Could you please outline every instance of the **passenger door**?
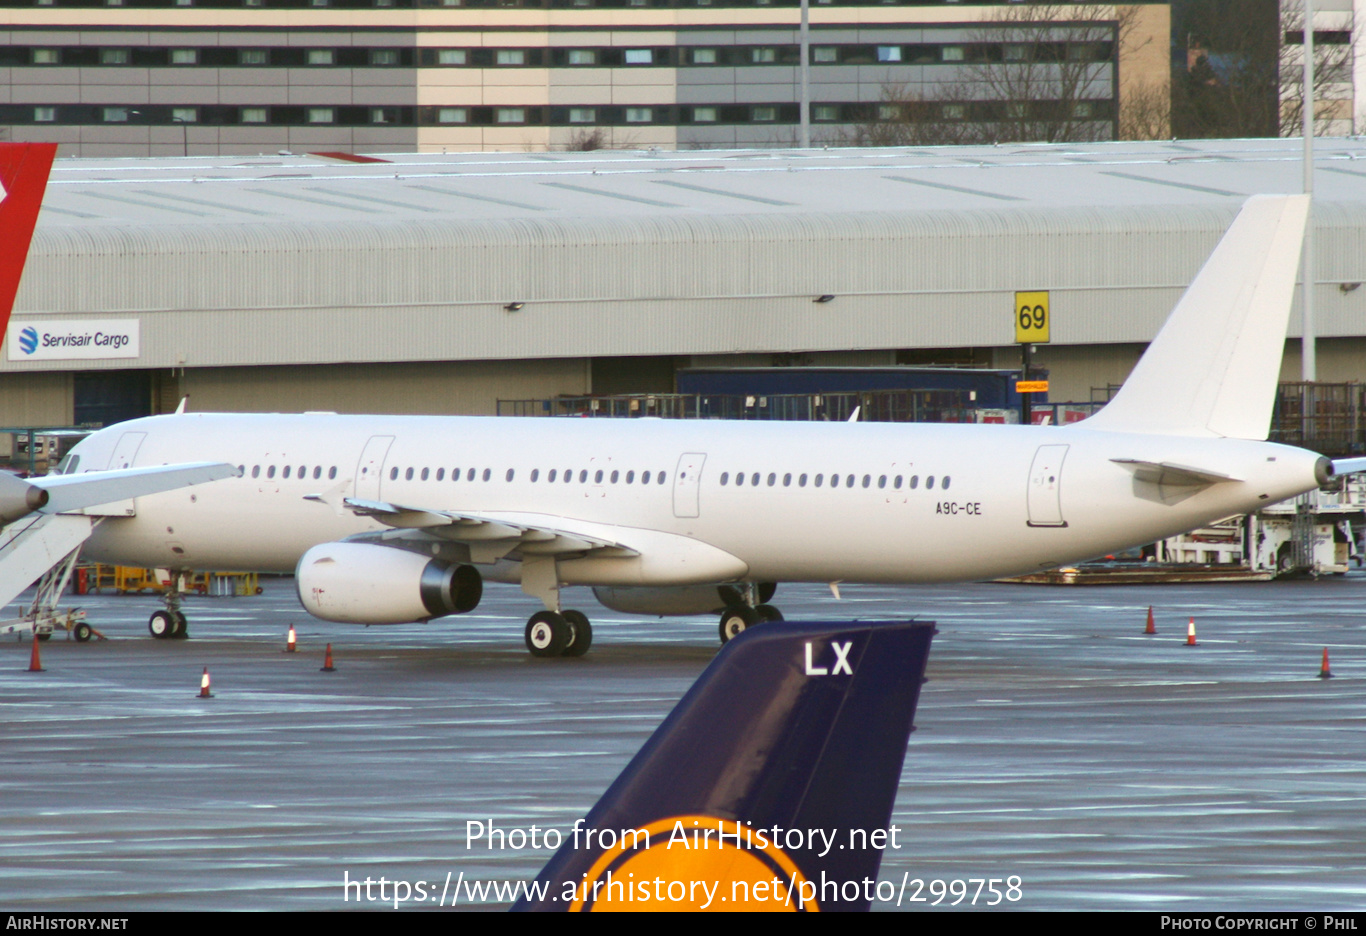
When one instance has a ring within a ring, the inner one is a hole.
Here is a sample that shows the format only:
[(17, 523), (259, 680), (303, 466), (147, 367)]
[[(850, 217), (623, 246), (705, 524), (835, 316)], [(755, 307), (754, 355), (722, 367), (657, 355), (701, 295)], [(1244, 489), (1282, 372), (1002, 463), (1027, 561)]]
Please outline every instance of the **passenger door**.
[(673, 497), (674, 515), (679, 518), (697, 518), (700, 513), (699, 493), (702, 470), (706, 457), (705, 453), (685, 453), (680, 457), (674, 474)]
[(1031, 468), (1027, 490), (1028, 525), (1034, 527), (1067, 527), (1062, 513), (1060, 497), (1061, 473), (1069, 445), (1042, 445), (1036, 451)]

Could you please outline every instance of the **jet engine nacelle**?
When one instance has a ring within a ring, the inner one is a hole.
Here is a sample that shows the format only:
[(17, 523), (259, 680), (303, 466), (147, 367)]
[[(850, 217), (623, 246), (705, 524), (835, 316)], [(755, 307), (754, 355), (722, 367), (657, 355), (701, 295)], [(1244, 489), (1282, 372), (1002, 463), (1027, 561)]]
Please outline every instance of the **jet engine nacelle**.
[(471, 565), (456, 565), (401, 549), (365, 543), (334, 542), (313, 547), (301, 557), (296, 570), (296, 585), (302, 605), (315, 617), (334, 622), (366, 624), (394, 624), (421, 621), (475, 609), (482, 595), (482, 577)]
[(0, 472), (0, 524), (6, 524), (32, 513), (46, 505), (49, 498), (48, 492), (6, 472)]
[[(729, 607), (743, 606), (745, 602), (740, 587), (732, 584), (657, 587), (643, 586), (597, 586), (592, 589), (599, 602), (610, 609), (625, 613), (663, 616), (719, 613)], [(757, 586), (760, 603), (770, 600), (776, 589), (776, 584), (762, 583)]]

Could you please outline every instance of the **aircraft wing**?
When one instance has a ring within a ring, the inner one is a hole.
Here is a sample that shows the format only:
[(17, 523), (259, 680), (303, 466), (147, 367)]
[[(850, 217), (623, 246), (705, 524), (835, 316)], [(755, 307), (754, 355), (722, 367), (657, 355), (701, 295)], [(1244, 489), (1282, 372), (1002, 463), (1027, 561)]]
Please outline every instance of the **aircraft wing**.
[(1164, 485), (1183, 486), (1207, 486), (1211, 484), (1234, 481), (1239, 481), (1243, 479), (1215, 470), (1167, 462), (1155, 462), (1130, 458), (1113, 458), (1111, 461), (1128, 468), (1138, 480)]
[(1366, 458), (1359, 457), (1355, 458), (1350, 458), (1334, 459), (1332, 463), (1334, 476), (1356, 473), (1366, 471)]
[(66, 475), (51, 475), (29, 479), (25, 483), (46, 493), (46, 501), (39, 509), (44, 513), (59, 513), (172, 490), (241, 475), (237, 466), (224, 463), (198, 462)]
[(473, 561), (493, 561), (518, 548), (523, 555), (552, 556), (589, 553), (626, 558), (639, 555), (637, 550), (612, 538), (606, 525), (541, 515), (520, 513), (496, 513), (434, 510), (385, 502), (345, 498), (341, 505), (357, 515), (369, 517), (396, 529), (420, 529), (446, 539), (469, 544)]

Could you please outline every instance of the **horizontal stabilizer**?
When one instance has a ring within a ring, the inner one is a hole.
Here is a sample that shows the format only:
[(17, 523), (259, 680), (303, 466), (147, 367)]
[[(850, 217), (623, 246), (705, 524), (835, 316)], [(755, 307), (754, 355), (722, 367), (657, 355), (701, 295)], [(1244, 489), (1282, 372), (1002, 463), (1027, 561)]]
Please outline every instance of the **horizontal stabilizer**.
[(1217, 483), (1244, 480), (1224, 473), (1167, 462), (1154, 462), (1135, 459), (1115, 458), (1110, 460), (1130, 469), (1138, 480), (1166, 486), (1206, 486)]
[(1350, 474), (1366, 471), (1366, 458), (1359, 457), (1353, 458), (1336, 459), (1332, 461), (1332, 473), (1334, 476)]
[[(871, 905), (864, 879), (876, 880), (883, 848), (895, 846), (888, 828), (934, 629), (930, 622), (789, 622), (749, 630), (729, 642), (589, 813), (578, 822), (528, 892), (544, 896), (520, 901), (514, 910), (866, 910)], [(712, 887), (709, 895), (688, 883), (701, 881)], [(662, 885), (639, 888), (647, 880)]]
[(1308, 209), (1308, 196), (1258, 196), (1248, 200), (1115, 397), (1083, 425), (1086, 429), (1263, 440), (1267, 437)]
[(48, 495), (46, 504), (41, 511), (45, 513), (60, 513), (168, 491), (203, 483), (240, 476), (239, 467), (224, 463), (201, 462), (183, 464), (133, 468), (65, 475), (49, 475), (28, 480), (30, 484), (44, 490)]

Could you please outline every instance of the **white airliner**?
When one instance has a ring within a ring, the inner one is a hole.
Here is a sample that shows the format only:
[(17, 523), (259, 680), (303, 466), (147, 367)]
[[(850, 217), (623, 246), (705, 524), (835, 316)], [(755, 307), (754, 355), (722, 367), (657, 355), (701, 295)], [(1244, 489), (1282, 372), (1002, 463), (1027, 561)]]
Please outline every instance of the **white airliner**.
[[(102, 430), (78, 444), (62, 468), (69, 475), (163, 464), (228, 462), (243, 476), (87, 511), (105, 515), (84, 549), (88, 560), (155, 567), (295, 572), (300, 600), (311, 614), (330, 621), (383, 625), (424, 620), (474, 609), (486, 580), (516, 583), (545, 606), (526, 623), (526, 646), (539, 656), (581, 655), (592, 641), (588, 617), (560, 607), (561, 586), (588, 584), (609, 608), (646, 614), (719, 612), (722, 640), (780, 613), (766, 602), (775, 583), (788, 581), (904, 583), (986, 579), (1053, 567), (1148, 542), (1300, 494), (1326, 482), (1335, 466), (1314, 452), (1265, 442), (1307, 210), (1307, 198), (1263, 196), (1248, 201), (1116, 398), (1095, 417), (1068, 427), (387, 416), (180, 414), (135, 420)], [(172, 606), (149, 624), (158, 637), (184, 630), (184, 618)]]

